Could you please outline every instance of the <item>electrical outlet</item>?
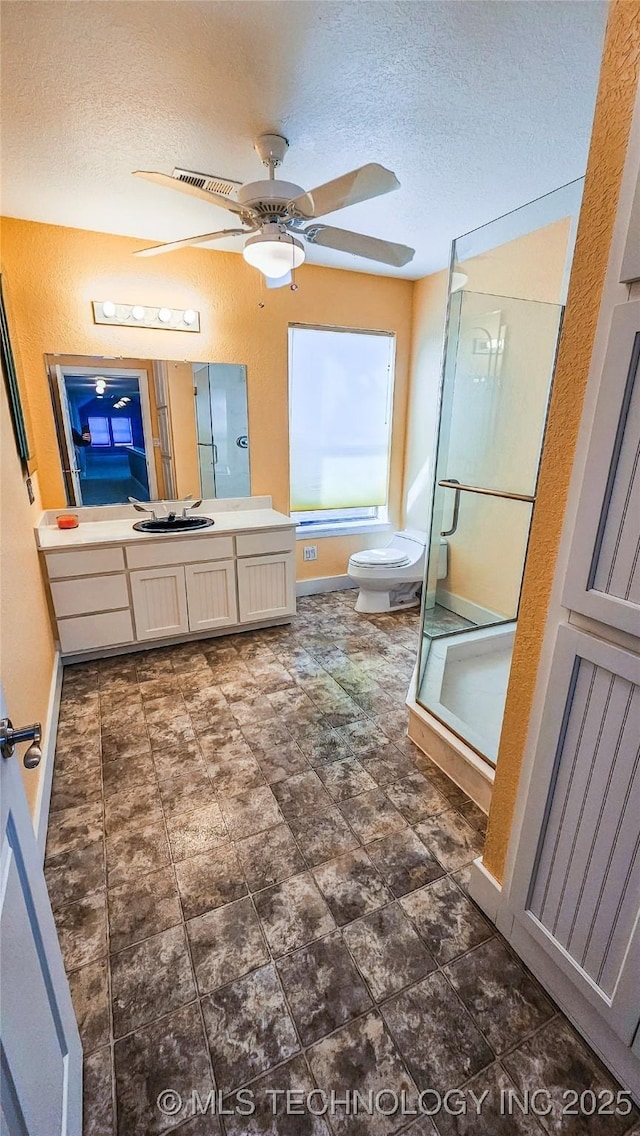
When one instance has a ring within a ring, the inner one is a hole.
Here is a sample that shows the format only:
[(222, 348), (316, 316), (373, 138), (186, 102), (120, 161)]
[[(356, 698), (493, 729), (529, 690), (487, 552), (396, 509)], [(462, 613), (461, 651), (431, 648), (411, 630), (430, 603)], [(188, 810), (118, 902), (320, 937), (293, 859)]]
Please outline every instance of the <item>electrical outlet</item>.
[(313, 561), (317, 560), (318, 552), (317, 545), (307, 545), (303, 547), (303, 560), (308, 561)]

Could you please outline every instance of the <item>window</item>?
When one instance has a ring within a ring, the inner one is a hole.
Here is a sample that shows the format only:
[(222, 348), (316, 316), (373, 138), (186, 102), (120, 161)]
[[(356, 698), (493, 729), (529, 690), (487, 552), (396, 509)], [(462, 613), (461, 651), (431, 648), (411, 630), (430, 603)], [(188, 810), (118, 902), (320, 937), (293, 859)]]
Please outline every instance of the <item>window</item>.
[(104, 446), (109, 447), (111, 443), (108, 418), (104, 417), (95, 417), (91, 416), (88, 420), (88, 424), (91, 436), (91, 442), (92, 446)]
[(133, 445), (133, 439), (131, 419), (128, 417), (112, 417), (110, 422), (114, 446), (121, 445)]
[(290, 451), (291, 477), (290, 503), (292, 515), (302, 524), (375, 520), (387, 504), (395, 339), (390, 334), (292, 326), (289, 332)]

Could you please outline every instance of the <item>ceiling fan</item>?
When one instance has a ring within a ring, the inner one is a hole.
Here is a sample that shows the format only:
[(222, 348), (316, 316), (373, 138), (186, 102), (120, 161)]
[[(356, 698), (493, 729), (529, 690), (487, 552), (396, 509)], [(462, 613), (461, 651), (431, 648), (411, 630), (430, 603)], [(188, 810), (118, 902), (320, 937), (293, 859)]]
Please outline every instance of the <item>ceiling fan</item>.
[[(305, 256), (304, 242), (345, 252), (395, 267), (401, 267), (410, 262), (415, 253), (410, 247), (327, 225), (316, 219), (353, 204), (383, 195), (399, 187), (400, 183), (393, 172), (376, 163), (370, 163), (307, 192), (297, 185), (276, 178), (275, 171), (282, 164), (289, 145), (285, 138), (276, 134), (263, 134), (254, 144), (261, 161), (269, 169), (269, 178), (244, 185), (181, 170), (178, 177), (152, 171), (134, 171), (136, 176), (223, 207), (235, 214), (242, 226), (162, 244), (139, 250), (136, 256), (150, 256), (233, 236), (246, 236), (243, 252), (245, 260), (264, 274), (270, 287), (278, 287), (289, 283), (291, 271), (303, 263)], [(228, 195), (238, 185), (235, 196)], [(221, 184), (228, 192), (219, 192)]]

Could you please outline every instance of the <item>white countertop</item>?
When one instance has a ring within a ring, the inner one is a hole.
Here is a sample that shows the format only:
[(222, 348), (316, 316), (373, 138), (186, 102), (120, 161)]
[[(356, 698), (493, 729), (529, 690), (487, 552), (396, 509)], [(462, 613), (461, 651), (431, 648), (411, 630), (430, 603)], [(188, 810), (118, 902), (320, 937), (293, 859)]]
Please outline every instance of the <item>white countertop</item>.
[[(201, 509), (194, 511), (194, 515), (214, 517), (215, 525), (204, 529), (171, 533), (147, 533), (133, 530), (133, 523), (143, 519), (141, 514), (132, 509), (130, 516), (107, 520), (82, 520), (76, 529), (60, 530), (55, 523), (51, 523), (46, 513), (35, 531), (38, 545), (43, 550), (59, 550), (99, 545), (123, 544), (144, 541), (167, 542), (178, 539), (196, 540), (207, 537), (251, 531), (288, 528), (295, 528), (295, 522), (288, 516), (266, 507), (250, 509), (224, 510), (218, 511), (214, 508), (204, 508), (212, 502), (204, 502)], [(70, 509), (66, 512), (81, 516), (82, 510)]]

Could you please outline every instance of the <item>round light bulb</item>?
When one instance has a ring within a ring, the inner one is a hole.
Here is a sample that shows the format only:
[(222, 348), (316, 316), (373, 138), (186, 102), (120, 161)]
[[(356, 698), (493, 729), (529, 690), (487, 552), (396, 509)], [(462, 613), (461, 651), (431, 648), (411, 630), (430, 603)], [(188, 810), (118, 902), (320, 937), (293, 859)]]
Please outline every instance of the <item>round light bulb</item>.
[(113, 318), (116, 313), (116, 305), (111, 301), (104, 301), (102, 307), (103, 315), (107, 318)]
[(186, 309), (183, 315), (183, 319), (185, 324), (190, 325), (195, 322), (197, 313), (194, 309)]
[(132, 307), (131, 314), (135, 320), (140, 321), (144, 319), (145, 315), (145, 308), (140, 305), (136, 305)]
[(168, 323), (171, 318), (171, 312), (169, 308), (164, 307), (158, 310), (158, 320), (163, 323)]

